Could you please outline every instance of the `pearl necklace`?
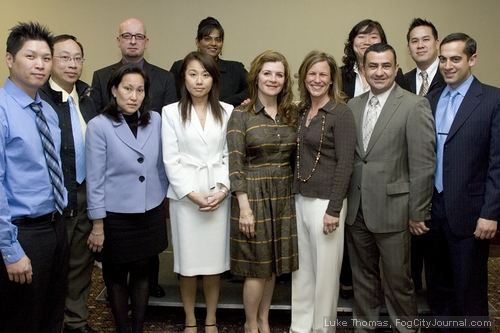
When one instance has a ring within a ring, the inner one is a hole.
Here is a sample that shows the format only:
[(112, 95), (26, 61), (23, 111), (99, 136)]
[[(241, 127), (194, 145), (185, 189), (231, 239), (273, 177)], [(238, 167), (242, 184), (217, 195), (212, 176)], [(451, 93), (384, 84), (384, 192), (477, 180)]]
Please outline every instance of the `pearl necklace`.
[(304, 121), (305, 114), (308, 112), (304, 112), (302, 116), (301, 121), (298, 128), (297, 135), (297, 159), (296, 157), (297, 165), (297, 179), (302, 182), (304, 183), (308, 181), (313, 175), (316, 169), (316, 168), (321, 156), (321, 151), (324, 135), (325, 126), (326, 120), (326, 115), (322, 115), (322, 125), (321, 132), (320, 141), (318, 149), (316, 156), (315, 163), (310, 174), (307, 178), (303, 179), (300, 174), (300, 135), (302, 124)]

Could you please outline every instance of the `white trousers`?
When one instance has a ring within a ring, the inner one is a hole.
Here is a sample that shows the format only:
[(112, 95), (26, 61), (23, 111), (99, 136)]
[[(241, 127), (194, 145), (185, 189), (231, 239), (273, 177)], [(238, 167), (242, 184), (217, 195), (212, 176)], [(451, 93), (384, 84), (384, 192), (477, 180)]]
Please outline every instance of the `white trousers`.
[(335, 327), (330, 323), (334, 323), (337, 316), (337, 307), (339, 291), (339, 279), (343, 256), (345, 214), (347, 210), (345, 198), (340, 215), (340, 225), (334, 232), (327, 235), (323, 234), (323, 218), (330, 200), (312, 198), (296, 195), (295, 199), (297, 216), (298, 245), (299, 253), (299, 270), (292, 273), (292, 319), (290, 333), (306, 333), (313, 332), (330, 333), (335, 332)]

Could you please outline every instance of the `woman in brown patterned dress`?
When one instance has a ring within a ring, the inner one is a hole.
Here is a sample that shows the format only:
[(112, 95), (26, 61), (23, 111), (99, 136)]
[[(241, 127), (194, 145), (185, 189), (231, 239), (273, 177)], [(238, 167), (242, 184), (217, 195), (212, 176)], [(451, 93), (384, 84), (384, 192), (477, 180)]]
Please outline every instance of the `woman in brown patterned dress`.
[(296, 222), (294, 199), (291, 191), (293, 175), (290, 163), (290, 157), (295, 148), (297, 114), (292, 102), (293, 95), (291, 90), (292, 84), (288, 63), (282, 55), (273, 51), (266, 51), (253, 60), (248, 77), (250, 103), (233, 111), (228, 124), (229, 171), (232, 190), (230, 252), (232, 274), (245, 277), (243, 300), (246, 316), (245, 333), (270, 333), (268, 318), (276, 277), (284, 273), (289, 273), (298, 269), (298, 256)]

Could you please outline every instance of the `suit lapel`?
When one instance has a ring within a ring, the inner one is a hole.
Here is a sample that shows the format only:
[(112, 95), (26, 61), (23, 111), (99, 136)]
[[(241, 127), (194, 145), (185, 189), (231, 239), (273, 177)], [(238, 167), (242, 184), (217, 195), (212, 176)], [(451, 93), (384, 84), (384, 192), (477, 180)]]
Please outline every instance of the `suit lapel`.
[(409, 83), (410, 81), (410, 88), (413, 93), (418, 94), (416, 86), (416, 74), (417, 70), (415, 69), (410, 72), (410, 78)]
[(439, 67), (429, 87), (429, 92), (441, 86), (445, 86), (444, 80), (440, 72)]
[(205, 124), (205, 131), (201, 126), (201, 124), (195, 110), (193, 106), (191, 108), (191, 125), (202, 140), (206, 143), (206, 134), (208, 131), (208, 127), (209, 118), (211, 118), (211, 115), (210, 110), (207, 109), (206, 119)]
[(481, 100), (479, 97), (482, 93), (481, 85), (478, 80), (474, 78), (474, 80), (471, 85), (464, 98), (457, 112), (454, 120), (448, 134), (446, 141), (450, 140), (467, 119), (470, 115), (476, 108), (480, 104)]
[(151, 83), (154, 82), (155, 82), (155, 74), (156, 74), (153, 66), (151, 66), (145, 59), (144, 62), (143, 68), (144, 70), (148, 75)]
[(379, 138), (382, 133), (385, 129), (388, 123), (401, 103), (403, 95), (402, 89), (397, 84), (390, 94), (383, 108), (375, 125), (366, 151), (367, 156)]
[(137, 132), (137, 138), (135, 138), (132, 132), (127, 124), (120, 114), (121, 122), (112, 121), (115, 128), (115, 132), (118, 138), (128, 146), (132, 149), (136, 151), (141, 152), (150, 135), (152, 130), (152, 126), (147, 126), (145, 127), (139, 126)]

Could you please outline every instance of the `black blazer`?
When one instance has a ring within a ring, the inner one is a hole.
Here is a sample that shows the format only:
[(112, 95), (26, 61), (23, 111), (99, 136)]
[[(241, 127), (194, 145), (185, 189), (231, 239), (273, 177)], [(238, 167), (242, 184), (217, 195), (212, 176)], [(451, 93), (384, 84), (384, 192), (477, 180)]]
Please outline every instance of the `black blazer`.
[[(356, 82), (355, 77), (352, 81), (348, 81), (345, 75), (341, 69), (342, 77), (342, 90), (346, 95), (348, 100), (354, 97), (355, 89), (355, 84)], [(399, 69), (395, 80), (400, 87), (408, 91), (411, 91), (409, 85), (409, 84), (404, 77), (404, 76), (400, 67)]]
[[(451, 230), (457, 237), (472, 237), (479, 217), (497, 221), (500, 220), (500, 89), (480, 83), (475, 77), (458, 110), (447, 137), (443, 154), (443, 192), (445, 207)], [(443, 89), (436, 90), (426, 95), (431, 105), (434, 114)]]
[[(173, 103), (177, 101), (177, 95), (175, 87), (175, 82), (173, 74), (161, 68), (144, 61), (144, 70), (148, 75), (151, 83), (150, 94), (151, 102), (150, 109), (160, 113), (163, 106)], [(100, 114), (109, 102), (109, 97), (107, 93), (107, 84), (112, 74), (123, 65), (121, 61), (120, 62), (101, 69), (94, 72), (93, 76), (91, 96), (97, 109)]]
[[(430, 85), (427, 93), (429, 93), (433, 91), (444, 87), (446, 84), (439, 69), (436, 72)], [(410, 88), (410, 91), (416, 94), (420, 93), (418, 92), (416, 86), (416, 72), (417, 72), (416, 68), (411, 71), (403, 75), (408, 84)]]
[[(40, 97), (51, 105), (58, 115), (59, 122), (59, 126), (61, 130), (61, 148), (60, 152), (64, 179), (64, 184), (68, 192), (68, 201), (67, 210), (77, 210), (77, 190), (75, 154), (74, 140), (73, 138), (70, 109), (68, 102), (62, 102), (62, 93), (51, 88), (49, 80), (39, 89)], [(91, 88), (85, 82), (78, 80), (75, 84), (79, 99), (79, 106), (83, 119), (87, 123), (98, 114), (94, 104), (89, 95)]]
[[(239, 62), (219, 59), (217, 61), (221, 75), (221, 83), (219, 100), (235, 106), (240, 105), (242, 101), (248, 98), (248, 85), (246, 80), (248, 73), (241, 62)], [(180, 68), (183, 60), (177, 60), (172, 66), (170, 70), (174, 75), (176, 81), (177, 93), (180, 97), (178, 84)]]

